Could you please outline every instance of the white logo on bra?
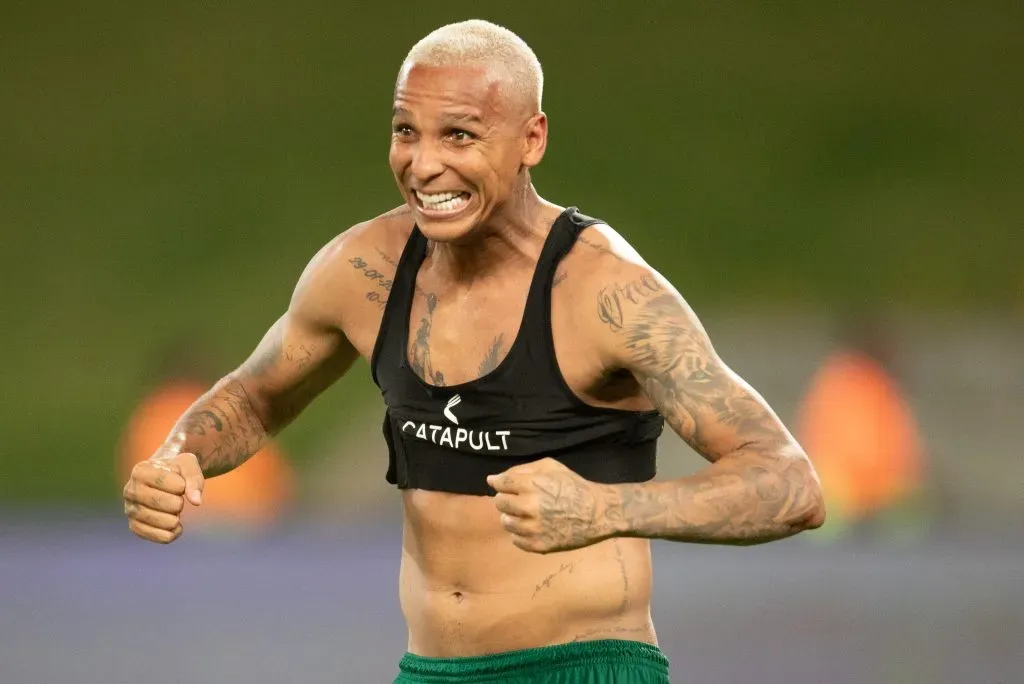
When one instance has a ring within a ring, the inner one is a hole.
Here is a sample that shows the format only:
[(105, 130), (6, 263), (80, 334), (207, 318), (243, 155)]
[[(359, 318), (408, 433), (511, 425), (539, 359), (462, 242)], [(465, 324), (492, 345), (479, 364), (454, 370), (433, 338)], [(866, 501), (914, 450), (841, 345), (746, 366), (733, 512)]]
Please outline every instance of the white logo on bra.
[(453, 423), (457, 425), (459, 424), (457, 417), (452, 413), (451, 409), (460, 404), (462, 400), (460, 395), (456, 394), (448, 401), (443, 411), (443, 415)]
[[(509, 449), (508, 438), (512, 432), (508, 430), (486, 431), (422, 423), (406, 420), (401, 426), (401, 431), (422, 440), (443, 446), (458, 449), (464, 445), (473, 451), (505, 451)], [(457, 394), (450, 398), (442, 411), (443, 415), (452, 423), (458, 426), (460, 422), (451, 410), (462, 402), (461, 396)]]

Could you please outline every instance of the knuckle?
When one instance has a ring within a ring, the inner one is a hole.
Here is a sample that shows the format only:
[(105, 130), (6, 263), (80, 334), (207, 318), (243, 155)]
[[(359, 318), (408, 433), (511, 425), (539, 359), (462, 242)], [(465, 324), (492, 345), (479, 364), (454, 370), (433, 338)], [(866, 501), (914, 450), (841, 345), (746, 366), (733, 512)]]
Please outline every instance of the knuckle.
[(180, 523), (180, 518), (178, 515), (161, 512), (154, 512), (154, 521), (152, 524), (163, 529), (172, 530), (176, 528)]
[(135, 534), (141, 538), (150, 541), (154, 541), (154, 540), (151, 534), (147, 529), (142, 527), (137, 520), (132, 520), (129, 524), (129, 529)]
[(152, 527), (159, 529), (165, 527), (159, 513), (147, 508), (140, 508), (137, 516), (140, 521)]
[(175, 495), (166, 495), (162, 497), (153, 496), (150, 502), (151, 507), (165, 512), (172, 515), (180, 514), (184, 507), (184, 497)]
[(174, 495), (179, 495), (183, 493), (185, 488), (185, 484), (184, 480), (181, 476), (174, 473), (170, 473), (164, 472), (159, 475), (154, 482), (154, 486), (161, 491)]
[(132, 481), (129, 486), (126, 486), (123, 493), (123, 498), (125, 501), (136, 502), (140, 502), (139, 493), (140, 487), (138, 487), (136, 482)]

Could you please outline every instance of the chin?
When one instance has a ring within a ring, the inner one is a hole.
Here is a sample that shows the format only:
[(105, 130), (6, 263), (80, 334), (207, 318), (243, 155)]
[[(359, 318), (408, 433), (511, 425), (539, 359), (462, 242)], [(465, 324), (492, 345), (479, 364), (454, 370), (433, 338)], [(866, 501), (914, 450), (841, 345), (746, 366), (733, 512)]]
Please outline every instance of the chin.
[(465, 244), (473, 241), (473, 236), (477, 233), (475, 224), (450, 224), (431, 222), (417, 222), (420, 232), (429, 240), (433, 242), (455, 244)]

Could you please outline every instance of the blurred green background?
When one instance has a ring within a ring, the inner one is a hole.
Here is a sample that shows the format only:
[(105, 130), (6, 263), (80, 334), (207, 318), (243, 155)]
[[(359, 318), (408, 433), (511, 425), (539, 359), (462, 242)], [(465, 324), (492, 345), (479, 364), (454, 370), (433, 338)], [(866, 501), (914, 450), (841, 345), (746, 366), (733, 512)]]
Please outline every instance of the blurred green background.
[[(241, 479), (236, 501), (274, 513), (258, 522), (217, 513), (214, 483), (172, 548), (143, 543), (125, 528), (115, 456), (125, 423), (156, 384), (156, 367), (171, 347), (195, 353), (215, 378), (240, 362), (283, 309), (306, 261), (335, 234), (400, 202), (386, 163), (393, 81), (408, 48), (443, 23), (477, 16), (505, 24), (529, 41), (545, 66), (552, 139), (534, 180), (543, 196), (608, 220), (684, 292), (727, 361), (763, 393), (791, 428), (850, 323), (877, 320), (895, 355), (889, 369), (920, 429), (924, 472), (901, 496), (860, 514), (840, 504), (844, 480), (828, 491), (829, 525), (793, 539), (745, 550), (655, 542), (654, 620), (677, 679), (720, 682), (1018, 682), (1024, 627), (1024, 467), (1017, 428), (1024, 410), (1024, 8), (1020, 1), (762, 3), (611, 2), (335, 3), (323, 0), (142, 3), (0, 1), (0, 306), (5, 324), (0, 390), (0, 682), (380, 682), (392, 679), (407, 637), (395, 590), (402, 544), (401, 497), (385, 483), (380, 399), (362, 362), (281, 436), (300, 490), (281, 510), (269, 504), (273, 480)], [(832, 440), (857, 444), (850, 482), (869, 485), (903, 455), (865, 472), (858, 459), (891, 452), (871, 446), (876, 404), (849, 399), (845, 387), (825, 401), (830, 417), (855, 417), (865, 439)], [(693, 472), (704, 462), (668, 433), (658, 454), (661, 479)], [(850, 455), (833, 445), (809, 450), (819, 469)], [(153, 644), (173, 644), (176, 657), (154, 656)]]
[[(981, 316), (1016, 322), (1024, 308), (1024, 97), (1019, 66), (1024, 63), (1024, 5), (1017, 2), (927, 3), (905, 0), (851, 3), (556, 3), (527, 0), (456, 7), (430, 3), (229, 2), (125, 3), (98, 0), (92, 4), (4, 2), (0, 19), (0, 222), (3, 232), (1, 301), (5, 319), (0, 503), (48, 502), (74, 505), (117, 504), (113, 454), (120, 429), (146, 385), (154, 352), (177, 338), (206, 351), (218, 373), (238, 364), (285, 305), (305, 262), (333, 235), (400, 202), (386, 164), (391, 88), (402, 57), (415, 40), (442, 23), (477, 15), (507, 25), (529, 41), (545, 66), (552, 142), (534, 179), (542, 195), (610, 221), (702, 312), (803, 315), (825, 320), (844, 311), (880, 307), (927, 316)], [(282, 437), (287, 450), (302, 464), (346, 412), (376, 400), (364, 363)]]

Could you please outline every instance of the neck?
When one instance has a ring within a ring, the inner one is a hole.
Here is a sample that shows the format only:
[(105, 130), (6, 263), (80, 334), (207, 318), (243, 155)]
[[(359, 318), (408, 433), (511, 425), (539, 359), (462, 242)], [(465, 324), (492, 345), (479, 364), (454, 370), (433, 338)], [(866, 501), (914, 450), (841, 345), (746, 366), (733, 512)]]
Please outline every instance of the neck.
[(532, 266), (536, 263), (550, 227), (559, 209), (540, 197), (527, 177), (523, 186), (482, 225), (475, 230), (473, 236), (457, 243), (431, 242), (429, 254), (432, 265), (447, 280), (457, 282), (469, 282), (501, 272), (507, 268), (522, 265)]

